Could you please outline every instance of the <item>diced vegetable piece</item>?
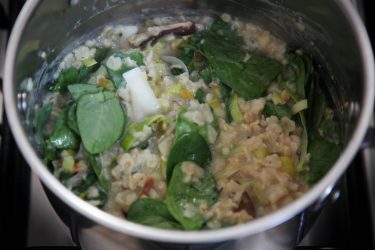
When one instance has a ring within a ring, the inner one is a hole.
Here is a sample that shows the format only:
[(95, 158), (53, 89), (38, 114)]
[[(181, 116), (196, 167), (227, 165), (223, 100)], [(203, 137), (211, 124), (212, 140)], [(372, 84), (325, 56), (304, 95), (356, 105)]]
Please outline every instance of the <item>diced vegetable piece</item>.
[(238, 98), (237, 94), (233, 93), (231, 98), (230, 101), (229, 108), (231, 116), (234, 122), (235, 122), (239, 124), (243, 121), (243, 115), (240, 109), (238, 102)]
[(294, 176), (295, 170), (294, 171), (294, 166), (293, 162), (291, 158), (287, 156), (280, 156), (280, 158), (282, 165), (282, 169), (291, 176)]
[(267, 149), (268, 148), (259, 148), (257, 149), (256, 149), (254, 153), (257, 158), (260, 159), (264, 159), (269, 153)]
[(292, 114), (296, 114), (308, 108), (308, 106), (307, 99), (302, 99), (304, 100), (301, 100), (296, 103), (292, 106), (291, 111), (294, 113)]
[(127, 83), (125, 87), (129, 89), (130, 94), (133, 116), (135, 122), (141, 121), (150, 115), (160, 112), (160, 106), (158, 101), (147, 81), (147, 77), (146, 73), (141, 70), (141, 69), (137, 67), (124, 73), (123, 77)]
[(94, 58), (87, 58), (89, 59), (85, 59), (83, 62), (83, 64), (87, 67), (93, 66), (94, 65), (98, 63)]
[(74, 167), (75, 161), (73, 156), (69, 155), (68, 155), (64, 157), (63, 158), (62, 168), (63, 168), (65, 172), (73, 173), (74, 171)]

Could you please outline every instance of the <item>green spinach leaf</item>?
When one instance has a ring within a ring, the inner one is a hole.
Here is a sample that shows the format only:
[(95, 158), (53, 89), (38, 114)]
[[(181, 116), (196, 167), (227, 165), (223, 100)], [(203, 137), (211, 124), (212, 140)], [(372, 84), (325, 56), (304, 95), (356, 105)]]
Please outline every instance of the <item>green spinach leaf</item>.
[(204, 202), (209, 206), (213, 205), (218, 200), (218, 192), (216, 188), (216, 182), (213, 176), (206, 171), (204, 178), (198, 181), (192, 181), (188, 183), (184, 183), (184, 174), (182, 170), (183, 162), (175, 167), (168, 188), (165, 201), (170, 212), (178, 222), (179, 221), (186, 230), (197, 230), (201, 229), (206, 221), (205, 217), (199, 210), (199, 206)]
[(246, 53), (243, 38), (227, 23), (218, 18), (212, 25), (209, 30), (205, 30), (200, 32), (187, 42), (179, 57), (188, 65), (194, 65), (194, 55), (198, 53), (204, 56), (210, 66), (200, 69), (200, 76), (207, 82), (212, 81), (212, 74), (218, 77), (220, 81), (235, 91), (241, 96), (247, 100), (260, 97), (273, 79), (281, 72), (281, 65), (278, 61), (256, 54), (252, 54), (249, 60), (243, 63)]
[(95, 61), (96, 63), (90, 66), (86, 66), (84, 65), (77, 69), (78, 68), (72, 67), (68, 68), (62, 71), (59, 76), (53, 83), (49, 88), (50, 91), (65, 91), (67, 86), (71, 84), (76, 83), (83, 82), (88, 79), (90, 73), (94, 72), (95, 71), (99, 68), (100, 64), (100, 63), (105, 57), (109, 50), (108, 48), (96, 48), (96, 52), (94, 56)]
[(107, 192), (109, 191), (110, 187), (110, 181), (105, 173), (105, 171), (100, 163), (99, 161), (98, 163), (96, 156), (91, 154), (87, 152), (85, 152), (85, 156), (94, 172), (95, 173), (101, 187)]
[(87, 94), (91, 94), (99, 92), (99, 91), (103, 89), (97, 86), (97, 85), (85, 83), (79, 83), (75, 84), (72, 84), (68, 86), (68, 89), (74, 100), (77, 101), (82, 95)]
[(176, 221), (167, 208), (164, 202), (159, 200), (148, 198), (142, 198), (132, 203), (132, 204), (128, 210), (127, 217), (128, 220), (137, 223), (145, 225), (159, 228), (170, 229), (182, 229), (181, 225)]
[(245, 63), (222, 61), (217, 60), (214, 56), (208, 59), (220, 81), (234, 90), (239, 95), (247, 100), (248, 100), (260, 97), (264, 92), (270, 83), (281, 71), (281, 65), (278, 61), (264, 57), (259, 55), (253, 54), (249, 60)]
[(181, 134), (174, 143), (169, 154), (167, 162), (167, 180), (169, 181), (172, 175), (174, 167), (178, 164), (185, 161), (192, 161), (203, 168), (209, 165), (212, 158), (210, 149), (207, 143), (203, 137), (199, 133), (195, 132), (186, 132), (188, 133)]
[(87, 151), (92, 154), (100, 153), (112, 146), (121, 135), (126, 121), (125, 114), (114, 92), (104, 91), (94, 94), (88, 94), (81, 96), (78, 102), (77, 109), (77, 122), (83, 143)]
[(52, 146), (58, 149), (74, 149), (79, 147), (79, 145), (80, 141), (78, 136), (67, 126), (67, 117), (68, 109), (64, 109), (61, 113), (57, 120), (53, 131), (48, 141)]
[(264, 108), (264, 112), (267, 117), (274, 115), (280, 119), (283, 117), (291, 118), (292, 116), (292, 112), (288, 106), (286, 105), (281, 105), (275, 104), (271, 101), (266, 101), (265, 107)]
[(312, 60), (310, 56), (304, 54), (300, 55), (296, 53), (288, 53), (286, 57), (288, 61), (288, 63), (283, 71), (288, 73), (284, 76), (287, 80), (295, 85), (295, 89), (294, 94), (296, 95), (296, 99), (299, 100), (305, 99), (306, 97), (305, 89), (307, 88), (307, 84), (312, 76), (313, 69), (312, 64)]
[(308, 151), (311, 155), (310, 161), (309, 168), (305, 175), (305, 180), (310, 183), (314, 183), (324, 176), (335, 162), (339, 156), (341, 151), (340, 146), (330, 142), (319, 136), (316, 136), (312, 138), (311, 137), (309, 142)]
[(37, 144), (42, 145), (40, 146), (44, 147), (45, 141), (44, 142), (45, 134), (45, 127), (49, 119), (51, 112), (52, 112), (53, 104), (52, 102), (51, 102), (44, 105), (40, 108), (38, 110), (33, 121), (33, 125), (36, 131), (36, 137), (35, 137)]
[(79, 135), (79, 131), (77, 123), (76, 113), (77, 103), (74, 102), (69, 106), (67, 114), (67, 124), (68, 128), (75, 132), (78, 136)]

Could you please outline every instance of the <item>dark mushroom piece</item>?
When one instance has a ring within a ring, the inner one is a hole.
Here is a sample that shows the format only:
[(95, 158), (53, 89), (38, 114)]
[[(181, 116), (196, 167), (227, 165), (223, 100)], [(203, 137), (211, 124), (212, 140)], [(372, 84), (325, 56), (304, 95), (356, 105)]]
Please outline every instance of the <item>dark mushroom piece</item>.
[(250, 215), (255, 218), (256, 216), (256, 212), (255, 207), (248, 193), (247, 192), (243, 192), (241, 198), (241, 200), (238, 207), (233, 209), (233, 212), (238, 212), (242, 210), (244, 210)]
[(189, 35), (195, 33), (196, 29), (195, 25), (193, 22), (189, 21), (185, 22), (167, 25), (161, 26), (154, 26), (147, 28), (147, 31), (143, 33), (137, 34), (132, 37), (129, 39), (129, 43), (136, 47), (139, 47), (144, 48), (150, 41), (152, 45), (158, 40), (158, 39), (165, 35), (171, 34), (183, 36), (184, 35)]

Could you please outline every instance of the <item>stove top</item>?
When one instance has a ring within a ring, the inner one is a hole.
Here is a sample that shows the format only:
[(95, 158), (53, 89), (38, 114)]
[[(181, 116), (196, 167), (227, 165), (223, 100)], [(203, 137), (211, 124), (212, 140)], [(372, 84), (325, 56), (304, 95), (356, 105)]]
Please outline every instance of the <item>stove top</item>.
[[(80, 249), (72, 239), (70, 230), (60, 219), (51, 206), (39, 180), (30, 170), (18, 149), (11, 134), (6, 117), (2, 112), (2, 101), (0, 92), (0, 122), (1, 126), (0, 153), (0, 195), (2, 202), (0, 208), (0, 240), (11, 249)], [(375, 235), (373, 228), (375, 224), (375, 195), (369, 191), (375, 189), (375, 171), (371, 167), (375, 161), (375, 154), (374, 149), (368, 148), (359, 152), (346, 173), (342, 178), (333, 201), (328, 203), (317, 218), (311, 218), (306, 214), (299, 232), (299, 245), (294, 249), (375, 249), (374, 239)], [(0, 0), (0, 49), (0, 53), (12, 25), (25, 1), (19, 0)], [(374, 28), (375, 22), (371, 22), (370, 8), (365, 8), (369, 1), (352, 1), (362, 16), (367, 17), (367, 25), (371, 38), (374, 39)], [(249, 249), (245, 241), (236, 241), (217, 246), (217, 250), (234, 249)], [(146, 249), (135, 246), (130, 247), (124, 246), (125, 250), (131, 250)], [(306, 236), (305, 229), (310, 227), (309, 223), (311, 219), (315, 222)], [(2, 77), (1, 70), (3, 64), (0, 56), (0, 78)], [(185, 249), (195, 249), (190, 247)]]

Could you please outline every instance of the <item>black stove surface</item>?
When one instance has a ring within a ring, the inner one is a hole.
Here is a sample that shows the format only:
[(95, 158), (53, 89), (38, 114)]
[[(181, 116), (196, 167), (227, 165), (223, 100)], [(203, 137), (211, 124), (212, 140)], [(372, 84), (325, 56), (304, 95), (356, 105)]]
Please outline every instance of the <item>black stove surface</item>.
[[(309, 214), (305, 214), (305, 224), (301, 224), (299, 235), (301, 243), (294, 249), (375, 249), (373, 235), (372, 216), (368, 196), (367, 182), (362, 154), (358, 153), (339, 184), (340, 195), (335, 202), (326, 205), (310, 230), (306, 237), (304, 230), (309, 227)], [(37, 223), (39, 218), (29, 218), (30, 212), (30, 205), (33, 201), (30, 191), (31, 172), (27, 164), (19, 151), (11, 133), (5, 113), (1, 123), (0, 158), (0, 240), (5, 247), (0, 249), (63, 249), (67, 250), (74, 249), (81, 249), (72, 244), (64, 245), (35, 245), (35, 241), (30, 245), (30, 234), (34, 235), (39, 232), (29, 232), (30, 222)], [(25, 0), (0, 0), (0, 30), (11, 28)], [(364, 17), (373, 43), (375, 39), (374, 18), (369, 7), (370, 1), (355, 1)]]

